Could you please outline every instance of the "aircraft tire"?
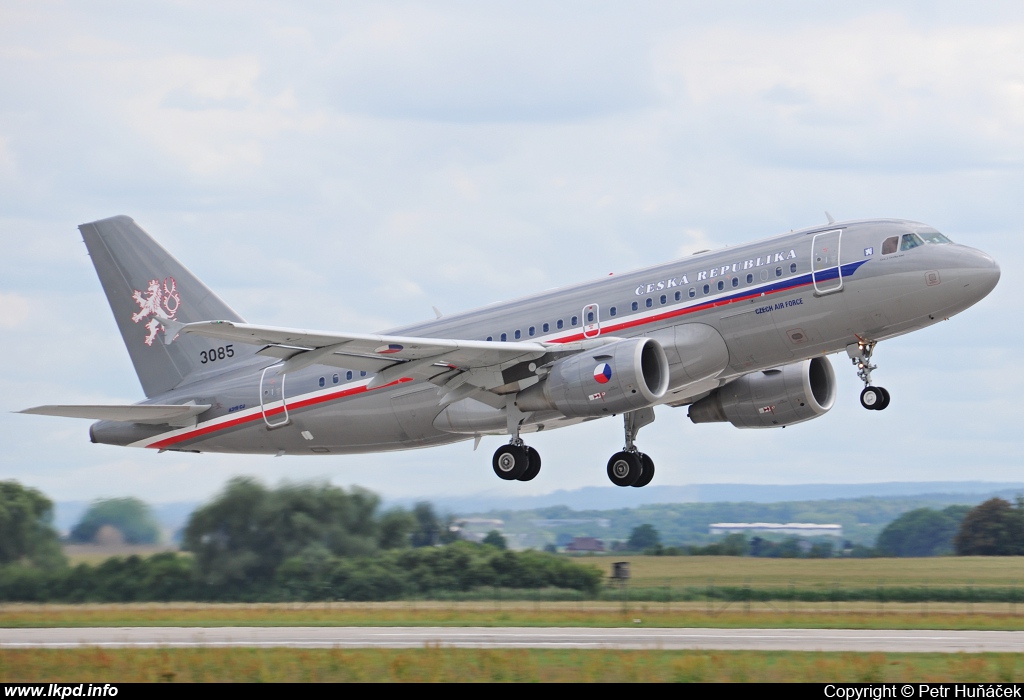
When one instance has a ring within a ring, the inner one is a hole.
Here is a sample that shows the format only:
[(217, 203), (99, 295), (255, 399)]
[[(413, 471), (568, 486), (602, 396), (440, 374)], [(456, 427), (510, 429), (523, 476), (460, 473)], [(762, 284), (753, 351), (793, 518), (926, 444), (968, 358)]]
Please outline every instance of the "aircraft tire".
[(880, 387), (878, 388), (882, 395), (882, 400), (875, 408), (875, 410), (883, 410), (887, 408), (890, 402), (890, 393), (884, 388)]
[(528, 469), (530, 460), (526, 451), (523, 447), (509, 444), (499, 447), (492, 459), (492, 466), (495, 473), (504, 480), (517, 480)]
[(530, 481), (536, 477), (539, 473), (541, 468), (541, 458), (539, 453), (535, 448), (528, 446), (523, 446), (528, 456), (528, 464), (527, 468), (522, 475), (518, 477), (518, 481)]
[(869, 386), (864, 388), (860, 395), (860, 403), (865, 409), (872, 410), (879, 410), (884, 400), (884, 390), (877, 387)]
[(655, 466), (653, 461), (647, 454), (639, 453), (642, 468), (640, 476), (632, 486), (638, 488), (643, 487), (651, 483), (655, 473)]
[(613, 455), (608, 462), (607, 473), (613, 484), (622, 487), (632, 486), (641, 476), (642, 468), (640, 457), (636, 453), (623, 451)]

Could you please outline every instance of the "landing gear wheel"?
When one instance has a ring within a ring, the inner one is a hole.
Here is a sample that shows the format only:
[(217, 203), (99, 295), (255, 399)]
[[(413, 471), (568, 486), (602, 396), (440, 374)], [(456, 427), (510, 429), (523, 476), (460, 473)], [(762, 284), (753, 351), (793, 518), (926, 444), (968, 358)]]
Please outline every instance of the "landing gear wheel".
[(614, 454), (608, 462), (607, 471), (609, 479), (616, 485), (622, 487), (632, 486), (640, 478), (643, 467), (638, 453), (623, 451)]
[(521, 476), (516, 480), (523, 481), (529, 481), (533, 479), (539, 474), (541, 467), (541, 458), (538, 451), (534, 448), (527, 446), (523, 446), (528, 456), (528, 466)]
[(505, 480), (517, 480), (525, 473), (529, 466), (530, 460), (525, 447), (513, 444), (508, 444), (497, 449), (492, 460), (493, 471), (501, 478)]
[(647, 455), (641, 452), (638, 456), (639, 456), (641, 462), (642, 470), (640, 476), (632, 486), (637, 488), (646, 486), (650, 483), (654, 476), (655, 468), (653, 460)]
[(867, 386), (862, 391), (860, 395), (860, 403), (865, 409), (872, 410), (881, 410), (887, 403), (886, 398), (887, 392), (879, 387)]
[(890, 394), (886, 389), (881, 387), (877, 387), (878, 391), (880, 391), (882, 395), (882, 401), (874, 409), (880, 411), (886, 409), (890, 402)]

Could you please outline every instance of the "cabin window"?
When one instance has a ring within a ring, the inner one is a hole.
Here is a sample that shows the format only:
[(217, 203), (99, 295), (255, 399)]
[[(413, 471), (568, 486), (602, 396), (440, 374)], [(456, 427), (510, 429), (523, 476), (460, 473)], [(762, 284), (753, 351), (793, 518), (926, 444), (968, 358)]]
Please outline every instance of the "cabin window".
[(660, 303), (663, 305), (667, 303), (667, 296), (665, 295), (661, 295), (660, 298)]
[(610, 316), (612, 317), (616, 316), (617, 312), (617, 311), (616, 307), (612, 306), (609, 311), (610, 311)]
[(706, 295), (710, 293), (710, 286), (706, 283), (703, 287), (703, 294)]
[(737, 277), (733, 277), (732, 280), (732, 287), (734, 288), (738, 287), (739, 283), (739, 279)]
[(546, 322), (542, 324), (542, 332), (546, 333), (550, 331), (550, 327), (549, 323)]
[(695, 288), (690, 288), (688, 292), (688, 296), (693, 299), (696, 295), (696, 291)]
[(639, 307), (638, 302), (634, 301), (631, 306), (631, 307), (633, 311), (637, 311)]
[(571, 319), (571, 326), (575, 327), (578, 323), (578, 317), (576, 316), (572, 316)]
[(653, 299), (649, 297), (648, 299), (647, 297), (645, 304), (647, 308), (652, 308), (653, 306)]
[(506, 342), (507, 340), (507, 333), (504, 332), (500, 334), (500, 341), (502, 342)]
[(517, 340), (521, 338), (521, 331), (518, 329), (514, 331), (514, 338)]
[(587, 322), (589, 323), (593, 323), (594, 321), (594, 312), (592, 311), (588, 311), (587, 314)]
[(365, 377), (367, 374), (367, 372), (365, 371), (360, 371), (360, 375), (361, 377)]
[(326, 382), (325, 377), (320, 377), (318, 381), (318, 383), (321, 388), (326, 386)]
[(717, 284), (717, 287), (718, 291), (722, 291), (724, 288), (724, 282), (723, 280), (719, 280)]
[(536, 327), (532, 326), (528, 328), (528, 335), (531, 336), (531, 337), (535, 335), (535, 328)]
[(487, 336), (486, 341), (491, 342), (493, 341), (493, 336)]
[(903, 234), (900, 249), (902, 251), (906, 251), (924, 244), (916, 234)]
[(759, 273), (761, 281), (766, 281), (768, 278), (768, 271), (763, 269)]
[(556, 325), (557, 329), (561, 330), (563, 328), (564, 324), (562, 319), (558, 319)]
[(346, 374), (346, 379), (348, 380), (352, 380), (353, 378), (353, 372), (351, 371), (347, 371)]
[(887, 255), (897, 252), (898, 246), (898, 237), (893, 236), (884, 240), (881, 249), (881, 255)]
[(782, 267), (780, 266), (776, 268), (776, 275), (777, 277), (781, 277), (783, 273)]
[(797, 269), (797, 265), (795, 262), (790, 264), (790, 272), (792, 273), (796, 273)]
[(680, 291), (676, 291), (674, 297), (676, 301), (680, 301), (681, 299), (682, 294)]
[(753, 281), (753, 275), (749, 272), (746, 277), (746, 283), (750, 285)]
[(332, 383), (334, 384), (338, 384), (340, 380), (340, 378), (338, 374), (334, 374), (332, 378)]

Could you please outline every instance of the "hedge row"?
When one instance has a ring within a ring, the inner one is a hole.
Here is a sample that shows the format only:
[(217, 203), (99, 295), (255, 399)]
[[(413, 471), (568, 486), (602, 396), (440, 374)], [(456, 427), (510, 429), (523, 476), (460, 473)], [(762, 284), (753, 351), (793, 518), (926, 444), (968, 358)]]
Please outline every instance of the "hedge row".
[(449, 546), (386, 551), (374, 557), (342, 558), (320, 552), (286, 560), (269, 580), (255, 580), (242, 583), (203, 579), (192, 558), (168, 552), (147, 557), (111, 558), (95, 566), (86, 565), (52, 570), (12, 565), (0, 568), (0, 601), (21, 602), (271, 601), (382, 600), (470, 593), (484, 589), (567, 590), (591, 596), (598, 594), (602, 576), (597, 569), (542, 552), (505, 552), (492, 547), (461, 542)]

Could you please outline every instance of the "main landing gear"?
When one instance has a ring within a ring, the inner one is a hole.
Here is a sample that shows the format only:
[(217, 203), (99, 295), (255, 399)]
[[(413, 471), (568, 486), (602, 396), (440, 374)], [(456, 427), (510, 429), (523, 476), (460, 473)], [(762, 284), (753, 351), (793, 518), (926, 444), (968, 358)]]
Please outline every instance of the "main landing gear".
[(612, 483), (621, 487), (643, 487), (650, 483), (654, 476), (655, 468), (653, 460), (647, 455), (639, 451), (633, 443), (641, 427), (650, 424), (654, 419), (654, 412), (652, 407), (624, 413), (625, 446), (623, 450), (613, 455), (608, 462), (607, 471), (608, 476)]
[[(636, 448), (634, 441), (640, 428), (653, 422), (655, 418), (653, 407), (624, 413), (625, 446), (623, 450), (614, 454), (608, 462), (607, 471), (610, 480), (617, 486), (643, 487), (651, 482), (655, 473), (654, 461)], [(492, 464), (495, 474), (503, 480), (531, 481), (539, 474), (541, 467), (541, 458), (537, 450), (524, 444), (520, 436), (522, 414), (514, 410), (514, 405), (510, 403), (508, 409), (509, 413), (508, 430), (512, 437), (509, 443), (498, 448), (493, 455)]]
[(531, 481), (539, 474), (541, 467), (541, 458), (537, 450), (524, 444), (520, 436), (520, 429), (524, 415), (515, 408), (514, 401), (510, 398), (507, 404), (508, 426), (509, 433), (512, 437), (509, 444), (503, 446), (497, 449), (492, 459), (492, 464), (495, 474), (505, 480)]
[(860, 403), (865, 409), (874, 410), (884, 410), (890, 404), (890, 394), (885, 388), (872, 386), (871, 372), (878, 367), (871, 364), (871, 358), (877, 341), (864, 340), (858, 337), (858, 343), (848, 345), (846, 349), (848, 354), (858, 371), (858, 377), (864, 382), (865, 386), (860, 395)]
[(526, 445), (516, 436), (511, 443), (498, 448), (492, 459), (492, 465), (495, 473), (504, 480), (530, 481), (538, 475), (541, 468), (541, 458), (537, 450)]

